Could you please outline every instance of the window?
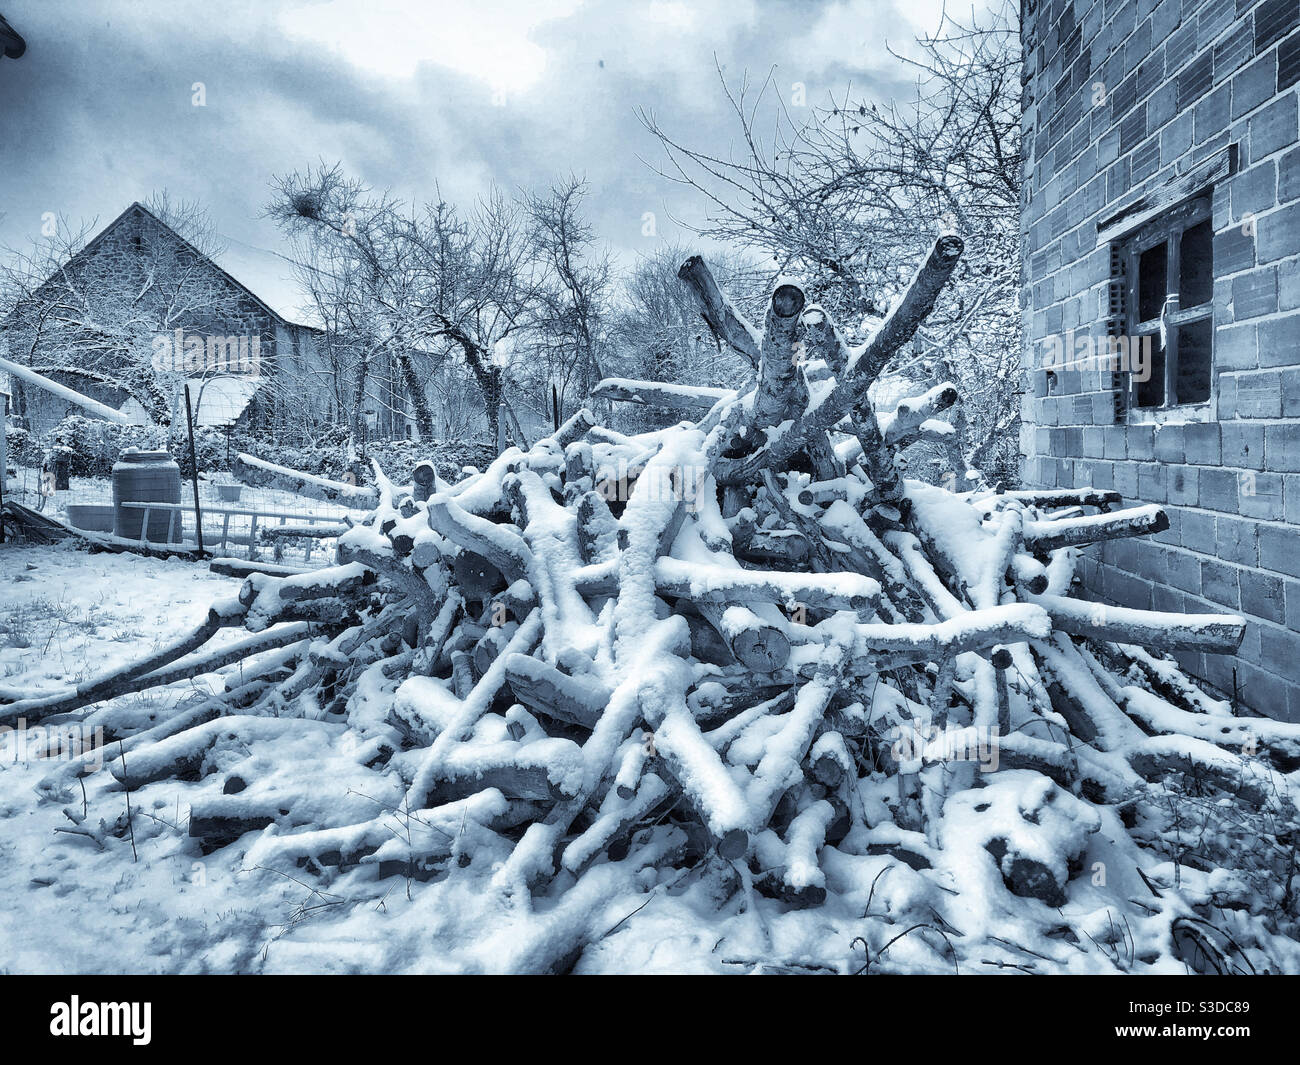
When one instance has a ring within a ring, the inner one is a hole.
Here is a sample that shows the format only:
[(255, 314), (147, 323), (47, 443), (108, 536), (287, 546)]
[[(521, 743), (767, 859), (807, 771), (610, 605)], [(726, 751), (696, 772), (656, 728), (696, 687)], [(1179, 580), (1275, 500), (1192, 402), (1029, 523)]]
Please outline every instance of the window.
[(1209, 194), (1187, 201), (1150, 221), (1125, 241), (1120, 258), (1124, 276), (1124, 325), (1130, 352), (1138, 353), (1129, 366), (1129, 402), (1131, 411), (1152, 411), (1208, 403), (1211, 395), (1213, 330), (1213, 232)]

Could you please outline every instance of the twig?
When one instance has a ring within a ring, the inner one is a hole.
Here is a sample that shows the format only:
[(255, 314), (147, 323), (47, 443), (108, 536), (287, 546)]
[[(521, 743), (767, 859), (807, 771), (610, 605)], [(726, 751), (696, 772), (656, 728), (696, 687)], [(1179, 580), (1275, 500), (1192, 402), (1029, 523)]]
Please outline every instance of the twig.
[(127, 821), (129, 830), (134, 862), (138, 862), (138, 854), (136, 848), (130, 799), (131, 794), (126, 770), (123, 743), (119, 740), (119, 754), (123, 771), (123, 783), (125, 791)]

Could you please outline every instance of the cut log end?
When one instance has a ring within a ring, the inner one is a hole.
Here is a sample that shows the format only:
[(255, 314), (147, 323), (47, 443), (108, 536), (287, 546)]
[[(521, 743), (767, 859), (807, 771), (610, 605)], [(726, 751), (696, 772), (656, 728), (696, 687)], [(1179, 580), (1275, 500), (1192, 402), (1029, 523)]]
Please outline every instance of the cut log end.
[(464, 551), (453, 561), (453, 576), (465, 597), (479, 600), (487, 598), (504, 586), (505, 580), (499, 569), (482, 557), (472, 552)]
[(944, 263), (955, 263), (960, 257), (964, 250), (964, 240), (956, 234), (949, 233), (941, 236), (937, 239), (934, 248), (934, 256)]
[(769, 673), (783, 668), (789, 660), (791, 651), (790, 640), (778, 629), (769, 625), (745, 630), (738, 634), (732, 642), (732, 650), (738, 662), (752, 670), (761, 673)]
[(1049, 585), (1049, 580), (1046, 574), (1039, 573), (1027, 578), (1023, 583), (1025, 590), (1031, 594), (1038, 595), (1043, 594), (1047, 589)]
[(701, 256), (697, 255), (692, 255), (683, 262), (678, 271), (677, 275), (680, 280), (687, 281), (703, 266), (703, 260)]
[(745, 830), (737, 828), (728, 831), (719, 839), (716, 848), (719, 856), (729, 861), (741, 858), (746, 854), (749, 844), (748, 834)]
[(837, 759), (829, 755), (823, 755), (814, 762), (812, 769), (814, 779), (819, 783), (830, 789), (838, 787), (844, 777), (844, 768)]
[(805, 297), (803, 292), (798, 286), (787, 284), (777, 287), (773, 294), (772, 301), (772, 308), (774, 313), (781, 318), (791, 318), (801, 313), (805, 304)]

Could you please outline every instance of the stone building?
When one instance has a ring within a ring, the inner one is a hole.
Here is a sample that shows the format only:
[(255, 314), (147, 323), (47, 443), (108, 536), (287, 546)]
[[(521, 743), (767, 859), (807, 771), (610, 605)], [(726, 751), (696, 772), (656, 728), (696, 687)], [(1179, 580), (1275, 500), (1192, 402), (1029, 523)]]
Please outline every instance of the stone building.
[[(185, 416), (179, 388), (191, 381), (192, 391), (241, 397), (225, 404), (223, 417), (260, 429), (282, 429), (304, 419), (304, 412), (324, 401), (312, 389), (320, 331), (284, 318), (140, 203), (132, 204), (17, 307), (0, 325), (11, 358), (94, 399), (150, 420)], [(15, 416), (32, 432), (42, 434), (70, 412), (66, 401), (14, 381)]]
[(1102, 545), (1082, 557), (1080, 572), (1088, 593), (1105, 601), (1148, 609), (1241, 612), (1250, 622), (1239, 657), (1180, 654), (1185, 667), (1240, 703), (1272, 716), (1300, 721), (1300, 162), (1297, 86), (1300, 76), (1300, 0), (1023, 0), (1025, 174), (1022, 222), (1024, 352), (1023, 475), (1026, 485), (1114, 488), (1129, 502), (1164, 504), (1171, 526), (1157, 536)]

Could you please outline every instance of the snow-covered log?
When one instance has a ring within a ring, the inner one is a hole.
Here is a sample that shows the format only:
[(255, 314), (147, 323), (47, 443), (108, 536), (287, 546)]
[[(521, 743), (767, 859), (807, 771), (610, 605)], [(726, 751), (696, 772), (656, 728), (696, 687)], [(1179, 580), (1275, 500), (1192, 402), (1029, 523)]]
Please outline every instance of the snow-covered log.
[(761, 338), (756, 331), (735, 309), (722, 292), (707, 265), (700, 256), (692, 256), (685, 261), (677, 274), (695, 297), (701, 316), (710, 328), (720, 345), (724, 343), (740, 354), (754, 367), (758, 367)]
[(1147, 505), (1108, 513), (1055, 520), (1042, 520), (1026, 522), (1024, 530), (1024, 540), (1027, 547), (1038, 553), (1045, 553), (1062, 547), (1083, 545), (1114, 539), (1153, 534), (1169, 529), (1168, 515), (1158, 505)]
[(592, 398), (629, 402), (666, 408), (683, 409), (703, 414), (708, 412), (718, 401), (735, 395), (734, 390), (615, 378), (605, 378), (592, 391)]
[(1239, 647), (1245, 634), (1245, 619), (1236, 615), (1165, 613), (1110, 606), (1082, 601), (1064, 596), (1042, 595), (1031, 597), (1033, 601), (1048, 611), (1055, 629), (1074, 635), (1112, 642), (1159, 648), (1163, 650), (1191, 650), (1233, 655)]
[[(938, 414), (961, 399), (949, 384), (927, 389), (879, 417), (867, 394), (873, 380), (914, 334), (958, 260), (962, 241), (943, 235), (878, 328), (856, 343), (790, 279), (776, 285), (762, 329), (747, 322), (696, 258), (680, 272), (714, 334), (756, 366), (755, 382), (734, 392), (609, 379), (599, 396), (690, 409), (699, 421), (633, 436), (600, 426), (585, 409), (526, 451), (515, 448), (455, 484), (417, 476), (417, 493), (402, 495), (378, 472), (378, 506), (340, 537), (337, 566), (312, 573), (255, 573), (197, 629), (141, 661), (69, 691), (0, 706), (0, 721), (51, 716), (175, 679), (185, 667), (217, 671), (262, 654), (259, 668), (227, 672), (227, 692), (122, 738), (112, 776), (134, 792), (173, 778), (194, 782), (273, 741), (346, 735), (382, 806), (346, 823), (300, 824), (254, 794), (196, 803), (196, 835), (205, 849), (255, 837), (248, 857), (272, 868), (300, 863), (325, 878), (356, 868), (375, 876), (460, 882), (496, 912), (543, 914), (511, 954), (524, 969), (567, 965), (593, 936), (588, 904), (691, 874), (716, 905), (740, 890), (778, 907), (817, 907), (861, 880), (858, 914), (882, 872), (904, 866), (917, 901), (891, 886), (899, 921), (960, 929), (963, 957), (1003, 956), (987, 932), (1016, 903), (1015, 933), (1082, 966), (1115, 967), (1099, 917), (1066, 938), (1059, 906), (1091, 914), (1101, 905), (1075, 875), (1091, 837), (1103, 838), (1127, 868), (1162, 869), (1150, 824), (1127, 836), (1139, 804), (1192, 797), (1215, 817), (1223, 799), (1282, 814), (1295, 808), (1300, 728), (1231, 715), (1229, 704), (1192, 681), (1166, 653), (1231, 654), (1244, 638), (1242, 618), (1129, 610), (1072, 598), (1076, 553), (1087, 545), (1167, 528), (1159, 506), (1116, 510), (1118, 494), (1086, 489), (959, 493), (905, 479), (894, 459), (916, 438), (948, 439)], [(1158, 958), (1173, 916), (1197, 912), (1195, 900), (1137, 909), (1106, 895)], [(52, 772), (42, 793), (66, 797), (86, 761)], [(254, 635), (204, 650), (218, 631), (238, 625)]]

